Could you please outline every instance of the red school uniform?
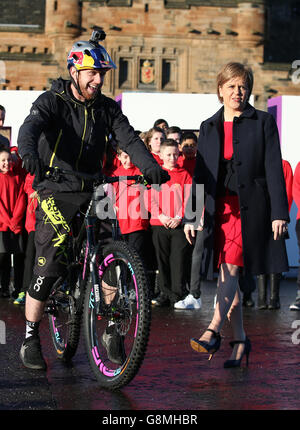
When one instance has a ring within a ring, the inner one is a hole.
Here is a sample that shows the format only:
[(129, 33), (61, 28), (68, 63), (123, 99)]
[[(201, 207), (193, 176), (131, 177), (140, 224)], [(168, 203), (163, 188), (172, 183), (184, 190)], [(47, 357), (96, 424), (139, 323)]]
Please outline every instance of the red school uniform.
[(292, 190), (293, 198), (298, 210), (297, 213), (296, 220), (300, 219), (300, 162), (299, 162), (296, 167), (294, 173), (293, 183)]
[(163, 165), (163, 161), (159, 155), (160, 154), (156, 154), (152, 152), (151, 153), (152, 155), (157, 162), (158, 164), (162, 166)]
[(152, 188), (147, 191), (147, 204), (148, 209), (151, 214), (150, 223), (152, 225), (163, 225), (158, 218), (158, 216), (163, 213), (171, 218), (177, 218), (175, 217), (183, 218), (186, 204), (190, 193), (192, 181), (192, 176), (186, 170), (178, 166), (171, 170), (164, 168), (168, 173), (170, 177), (169, 181), (161, 185), (161, 190), (157, 191)]
[(178, 159), (178, 163), (177, 161), (178, 166), (183, 168), (188, 171), (191, 176), (193, 177), (195, 168), (196, 161), (196, 157), (189, 159), (185, 158), (184, 155), (181, 154)]
[(117, 152), (112, 148), (111, 147), (111, 152), (110, 157), (109, 155), (110, 161), (106, 155), (104, 157), (103, 163), (103, 167), (102, 172), (103, 170), (104, 175), (108, 176), (112, 176), (114, 172), (117, 168), (121, 166), (121, 163), (117, 155)]
[(283, 170), (285, 180), (287, 196), (288, 200), (288, 204), (289, 210), (290, 211), (292, 205), (293, 199), (293, 191), (292, 193), (293, 185), (293, 172), (291, 166), (289, 162), (285, 160), (282, 160)]
[(25, 179), (24, 190), (27, 195), (27, 204), (26, 211), (25, 228), (28, 233), (32, 232), (30, 231), (35, 231), (35, 222), (36, 220), (35, 213), (37, 206), (37, 198), (34, 198), (30, 197), (35, 190), (33, 190), (32, 186), (34, 178), (34, 175), (32, 175), (28, 173)]
[[(145, 208), (143, 195), (145, 188), (140, 184), (135, 184), (134, 181), (125, 179), (113, 184), (115, 192), (115, 204), (120, 230), (122, 234), (126, 234), (141, 230), (147, 230), (149, 225), (149, 220), (148, 213)], [(113, 176), (126, 176), (141, 175), (140, 171), (136, 166), (126, 169), (121, 165), (113, 172)]]
[(13, 233), (17, 234), (21, 233), (23, 227), (22, 223), (26, 206), (26, 202), (24, 190), (24, 176), (21, 174), (16, 174), (12, 169), (6, 173), (0, 173), (0, 231), (7, 231), (10, 229)]

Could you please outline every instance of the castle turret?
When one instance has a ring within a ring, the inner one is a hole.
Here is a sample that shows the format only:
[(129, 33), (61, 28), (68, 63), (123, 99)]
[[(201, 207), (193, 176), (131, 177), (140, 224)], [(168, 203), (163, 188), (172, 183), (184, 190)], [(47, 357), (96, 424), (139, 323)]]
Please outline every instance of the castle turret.
[(238, 5), (237, 14), (237, 31), (239, 35), (239, 39), (244, 42), (245, 41), (256, 44), (264, 38), (265, 24), (265, 8), (264, 1), (261, 0), (255, 3), (248, 1), (240, 1)]
[(55, 52), (55, 57), (59, 64), (58, 68), (61, 75), (63, 76), (67, 74), (66, 69), (66, 65), (67, 55), (72, 46), (74, 41), (79, 37), (82, 31), (81, 26), (81, 8), (79, 0), (46, 0), (45, 31), (47, 35), (53, 42), (53, 52)]

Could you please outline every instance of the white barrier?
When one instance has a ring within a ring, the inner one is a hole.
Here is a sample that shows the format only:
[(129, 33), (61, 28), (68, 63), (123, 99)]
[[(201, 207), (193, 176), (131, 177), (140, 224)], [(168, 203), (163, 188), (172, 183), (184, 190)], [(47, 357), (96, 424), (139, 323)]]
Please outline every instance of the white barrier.
[[(198, 131), (202, 122), (214, 114), (221, 106), (219, 101), (217, 95), (213, 94), (160, 93), (139, 92), (123, 92), (117, 99), (121, 106), (124, 113), (128, 118), (133, 127), (137, 130), (146, 131), (150, 129), (156, 120), (162, 118), (166, 120), (170, 126), (177, 126), (183, 129), (195, 130)], [(254, 99), (252, 95), (249, 102), (253, 104)]]
[(4, 126), (7, 127), (11, 127), (11, 146), (17, 146), (17, 139), (20, 126), (23, 124), (24, 120), (29, 113), (32, 104), (36, 99), (43, 91), (18, 91), (2, 90), (0, 93), (0, 105), (4, 106), (6, 110), (6, 116)]

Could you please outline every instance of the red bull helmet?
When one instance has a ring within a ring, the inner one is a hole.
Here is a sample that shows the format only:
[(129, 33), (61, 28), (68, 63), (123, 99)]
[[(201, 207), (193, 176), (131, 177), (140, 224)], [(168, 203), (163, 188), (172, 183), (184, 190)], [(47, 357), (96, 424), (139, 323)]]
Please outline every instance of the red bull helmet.
[(102, 31), (94, 30), (91, 39), (88, 41), (79, 41), (74, 44), (71, 49), (68, 55), (67, 62), (69, 70), (73, 65), (78, 71), (82, 70), (95, 69), (116, 69), (116, 66), (107, 52), (103, 46), (98, 43), (99, 40), (104, 40), (106, 34)]

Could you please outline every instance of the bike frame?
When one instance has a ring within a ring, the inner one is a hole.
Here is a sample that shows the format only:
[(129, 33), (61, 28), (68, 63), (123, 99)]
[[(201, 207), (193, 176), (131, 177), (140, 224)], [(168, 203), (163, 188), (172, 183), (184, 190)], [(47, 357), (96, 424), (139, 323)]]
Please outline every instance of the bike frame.
[[(94, 179), (92, 196), (85, 214), (84, 217), (84, 224), (86, 232), (86, 236), (87, 240), (84, 259), (83, 278), (86, 273), (87, 264), (89, 263), (89, 268), (94, 289), (96, 313), (100, 315), (104, 313), (103, 305), (103, 292), (100, 283), (100, 278), (99, 269), (96, 263), (97, 248), (101, 246), (101, 242), (96, 243), (95, 236), (95, 226), (97, 221), (96, 210), (96, 192), (97, 188), (101, 183), (95, 179), (95, 176), (83, 173), (51, 168), (49, 166), (48, 171), (48, 177), (54, 178), (54, 181), (59, 181), (60, 175), (61, 173), (74, 175), (82, 179)], [(135, 175), (133, 176), (129, 176), (103, 177), (102, 185), (103, 184), (110, 184), (123, 179), (132, 180), (136, 181), (137, 184), (142, 183), (146, 184), (143, 175)], [(68, 267), (69, 269), (72, 265), (72, 261)], [(81, 290), (79, 294), (83, 294)]]

